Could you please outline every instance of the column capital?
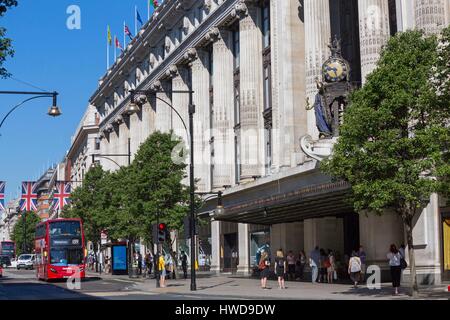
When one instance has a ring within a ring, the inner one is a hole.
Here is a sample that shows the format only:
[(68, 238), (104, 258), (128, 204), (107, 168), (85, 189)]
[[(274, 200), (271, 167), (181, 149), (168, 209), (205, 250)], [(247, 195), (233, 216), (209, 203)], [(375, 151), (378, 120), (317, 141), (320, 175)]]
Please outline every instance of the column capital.
[(183, 57), (186, 61), (190, 62), (194, 61), (197, 57), (197, 52), (196, 48), (192, 47), (188, 49), (187, 50)]
[(246, 17), (247, 15), (248, 17), (248, 5), (252, 5), (250, 4), (254, 2), (253, 0), (240, 0), (235, 6), (232, 11), (231, 14), (231, 15), (233, 18), (237, 18), (236, 17), (241, 19)]
[(123, 123), (124, 123), (124, 117), (122, 115), (118, 115), (113, 121), (115, 124), (119, 125)]
[(161, 90), (162, 86), (161, 81), (158, 80), (154, 82), (150, 87), (151, 90)]
[(218, 27), (212, 27), (207, 33), (205, 36), (205, 40), (209, 43), (215, 42), (216, 41), (220, 39), (220, 31)]
[(178, 72), (178, 67), (174, 64), (170, 66), (168, 70), (167, 70), (165, 74), (168, 78), (172, 78), (176, 76), (177, 76)]

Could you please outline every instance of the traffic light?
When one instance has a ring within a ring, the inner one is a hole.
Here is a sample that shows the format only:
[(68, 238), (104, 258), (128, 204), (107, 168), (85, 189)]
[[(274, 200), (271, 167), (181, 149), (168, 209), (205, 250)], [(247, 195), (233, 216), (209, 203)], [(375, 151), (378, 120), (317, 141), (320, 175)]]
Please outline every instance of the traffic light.
[(166, 239), (170, 238), (170, 234), (168, 230), (167, 225), (164, 223), (161, 223), (157, 224), (153, 224), (152, 228), (152, 232), (153, 240), (155, 243), (163, 243), (167, 240)]
[(164, 223), (159, 223), (158, 226), (158, 242), (161, 243), (165, 242), (166, 238), (167, 238), (167, 234), (168, 230), (167, 229), (167, 225)]

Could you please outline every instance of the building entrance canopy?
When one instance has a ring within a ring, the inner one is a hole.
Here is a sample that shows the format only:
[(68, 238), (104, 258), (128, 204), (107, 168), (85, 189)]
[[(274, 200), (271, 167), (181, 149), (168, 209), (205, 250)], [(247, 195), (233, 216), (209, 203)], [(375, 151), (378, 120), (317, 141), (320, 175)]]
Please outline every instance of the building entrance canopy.
[[(338, 216), (354, 212), (352, 205), (347, 200), (350, 193), (350, 185), (344, 181), (334, 182), (316, 170), (315, 174), (299, 175), (290, 176), (285, 179), (273, 179), (269, 183), (255, 187), (253, 193), (248, 193), (244, 191), (238, 191), (230, 193), (224, 195), (224, 201), (225, 213), (219, 216), (215, 214), (214, 219), (220, 221), (265, 225), (269, 225), (302, 221), (309, 218), (314, 218), (330, 216)], [(279, 186), (283, 186), (282, 190)]]

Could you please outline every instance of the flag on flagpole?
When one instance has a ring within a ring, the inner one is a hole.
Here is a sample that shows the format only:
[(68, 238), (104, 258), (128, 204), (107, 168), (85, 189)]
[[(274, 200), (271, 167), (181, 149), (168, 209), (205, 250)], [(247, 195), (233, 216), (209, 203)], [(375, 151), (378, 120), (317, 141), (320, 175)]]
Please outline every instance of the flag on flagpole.
[(29, 182), (23, 182), (22, 185), (22, 194), (20, 202), (20, 211), (37, 211), (37, 193), (35, 189), (36, 189), (36, 182), (31, 182), (27, 181)]
[(60, 213), (64, 207), (68, 204), (70, 203), (71, 191), (71, 184), (70, 182), (58, 181), (56, 187), (56, 192), (53, 193), (53, 198), (52, 209), (55, 210), (59, 210)]
[(159, 5), (159, 4), (157, 0), (149, 0), (149, 2), (150, 6), (154, 8), (155, 10)]
[(120, 43), (119, 39), (118, 39), (116, 35), (115, 40), (115, 44), (116, 48), (118, 48), (122, 50), (122, 51), (124, 50)]
[(130, 39), (131, 41), (133, 38), (133, 36), (130, 31), (128, 27), (128, 26), (125, 25), (124, 31), (125, 33)]
[(108, 24), (107, 29), (107, 40), (109, 45), (111, 46), (112, 44), (112, 39), (110, 27)]
[(112, 39), (110, 27), (108, 24), (107, 29), (107, 69), (109, 69), (110, 61), (110, 47), (112, 44)]
[(4, 202), (5, 196), (5, 183), (4, 181), (0, 181), (0, 212), (4, 212), (5, 210)]
[(144, 24), (140, 14), (136, 6), (136, 21), (140, 23), (142, 25)]

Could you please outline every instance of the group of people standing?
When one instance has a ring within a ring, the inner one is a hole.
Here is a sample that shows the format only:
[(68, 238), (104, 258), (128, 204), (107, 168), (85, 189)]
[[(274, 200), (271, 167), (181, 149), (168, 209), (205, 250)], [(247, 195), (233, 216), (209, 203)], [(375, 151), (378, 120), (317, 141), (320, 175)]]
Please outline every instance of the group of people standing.
[[(286, 256), (281, 248), (277, 251), (274, 261), (273, 269), (277, 278), (279, 289), (286, 289), (285, 280), (303, 280), (304, 274), (304, 269), (308, 260), (312, 276), (311, 280), (313, 284), (318, 283), (332, 283), (338, 279), (338, 265), (335, 253), (330, 249), (326, 251), (317, 246), (310, 252), (309, 261), (302, 250), (297, 257), (290, 250)], [(365, 281), (366, 273), (366, 254), (362, 245), (359, 249), (352, 252), (351, 256), (346, 259), (344, 269), (350, 278), (356, 289), (359, 283)], [(392, 244), (387, 255), (389, 263), (394, 292), (397, 296), (400, 285), (402, 270), (407, 267), (405, 256), (405, 247), (403, 244), (398, 250), (395, 244)], [(271, 266), (271, 260), (268, 251), (262, 251), (258, 266), (260, 272), (261, 284), (261, 289), (269, 289), (267, 286), (267, 279), (272, 275)]]
[[(286, 289), (285, 284), (285, 280), (291, 281), (298, 280), (302, 280), (304, 276), (304, 270), (307, 260), (305, 252), (302, 250), (296, 257), (292, 251), (288, 251), (288, 255), (285, 255), (282, 249), (279, 249), (276, 254), (275, 263), (274, 270), (275, 268), (275, 273), (278, 279), (279, 289)], [(267, 284), (267, 278), (269, 278), (271, 273), (270, 264), (270, 259), (269, 255), (267, 251), (262, 251), (260, 260), (258, 266), (259, 271), (260, 269), (261, 281), (261, 287), (264, 289), (268, 289)]]
[[(168, 275), (172, 274), (172, 278), (176, 280), (176, 267), (170, 254), (167, 254), (165, 257), (163, 254), (159, 254), (158, 262), (159, 278), (161, 288), (166, 288), (166, 279)], [(188, 258), (184, 251), (182, 251), (180, 257), (183, 274), (184, 279), (187, 279), (187, 262)]]

